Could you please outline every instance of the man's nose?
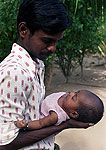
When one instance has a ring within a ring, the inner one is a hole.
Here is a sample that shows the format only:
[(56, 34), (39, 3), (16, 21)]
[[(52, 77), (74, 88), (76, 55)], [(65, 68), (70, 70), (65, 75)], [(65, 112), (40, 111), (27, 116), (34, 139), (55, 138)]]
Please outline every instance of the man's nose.
[(53, 45), (49, 45), (47, 49), (49, 50), (47, 51), (55, 52), (56, 50), (56, 45), (58, 44), (51, 44)]

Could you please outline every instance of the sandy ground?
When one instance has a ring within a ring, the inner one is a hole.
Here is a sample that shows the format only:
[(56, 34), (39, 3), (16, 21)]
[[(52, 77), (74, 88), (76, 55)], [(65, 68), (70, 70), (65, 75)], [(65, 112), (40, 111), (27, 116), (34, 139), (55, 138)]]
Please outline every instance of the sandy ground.
[[(70, 78), (68, 84), (65, 83), (65, 79), (58, 66), (55, 66), (54, 69), (53, 77), (51, 85), (49, 90), (47, 90), (47, 95), (51, 93), (60, 91), (64, 91), (68, 92), (73, 90), (74, 91), (81, 89), (84, 89), (89, 90), (93, 92), (99, 96), (103, 101), (104, 105), (105, 108), (106, 104), (106, 67), (102, 64), (104, 64), (104, 62), (103, 58), (98, 59), (95, 57), (89, 57), (91, 58), (86, 58), (85, 63), (84, 70), (84, 74), (83, 78), (81, 78), (80, 73), (80, 69), (78, 68), (73, 74)], [(103, 119), (96, 125), (95, 126), (88, 129), (69, 129), (62, 132), (56, 136), (56, 138), (55, 142), (60, 146), (61, 150), (106, 150), (106, 110), (104, 113)]]

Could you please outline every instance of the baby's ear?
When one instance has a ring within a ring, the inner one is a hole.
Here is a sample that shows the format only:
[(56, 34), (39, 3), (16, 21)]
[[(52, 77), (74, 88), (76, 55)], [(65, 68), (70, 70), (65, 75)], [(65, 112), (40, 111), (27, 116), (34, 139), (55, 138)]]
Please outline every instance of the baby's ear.
[(70, 113), (70, 117), (74, 119), (78, 118), (79, 116), (78, 112), (76, 111), (74, 111)]

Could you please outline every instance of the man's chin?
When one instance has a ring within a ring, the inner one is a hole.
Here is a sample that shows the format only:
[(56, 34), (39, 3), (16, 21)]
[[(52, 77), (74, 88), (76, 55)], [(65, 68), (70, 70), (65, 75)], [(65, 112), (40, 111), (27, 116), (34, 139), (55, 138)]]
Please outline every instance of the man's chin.
[(38, 59), (43, 61), (47, 59), (49, 56), (41, 56), (43, 57), (39, 57)]
[(49, 51), (50, 52), (41, 52), (39, 56), (40, 61), (41, 60), (44, 60), (48, 58), (49, 56), (53, 54), (53, 53)]

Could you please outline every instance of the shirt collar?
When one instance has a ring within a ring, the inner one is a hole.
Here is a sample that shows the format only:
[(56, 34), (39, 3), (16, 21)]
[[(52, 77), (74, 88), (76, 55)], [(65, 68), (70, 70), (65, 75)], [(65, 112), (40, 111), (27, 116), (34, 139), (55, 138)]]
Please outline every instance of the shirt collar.
[(36, 69), (44, 69), (44, 65), (43, 61), (38, 59), (37, 57), (36, 62), (32, 60), (32, 59), (28, 52), (22, 47), (16, 43), (14, 43), (12, 47), (11, 53), (12, 53), (18, 56), (19, 59), (22, 59), (22, 61), (26, 66), (27, 68), (31, 73), (35, 74)]

